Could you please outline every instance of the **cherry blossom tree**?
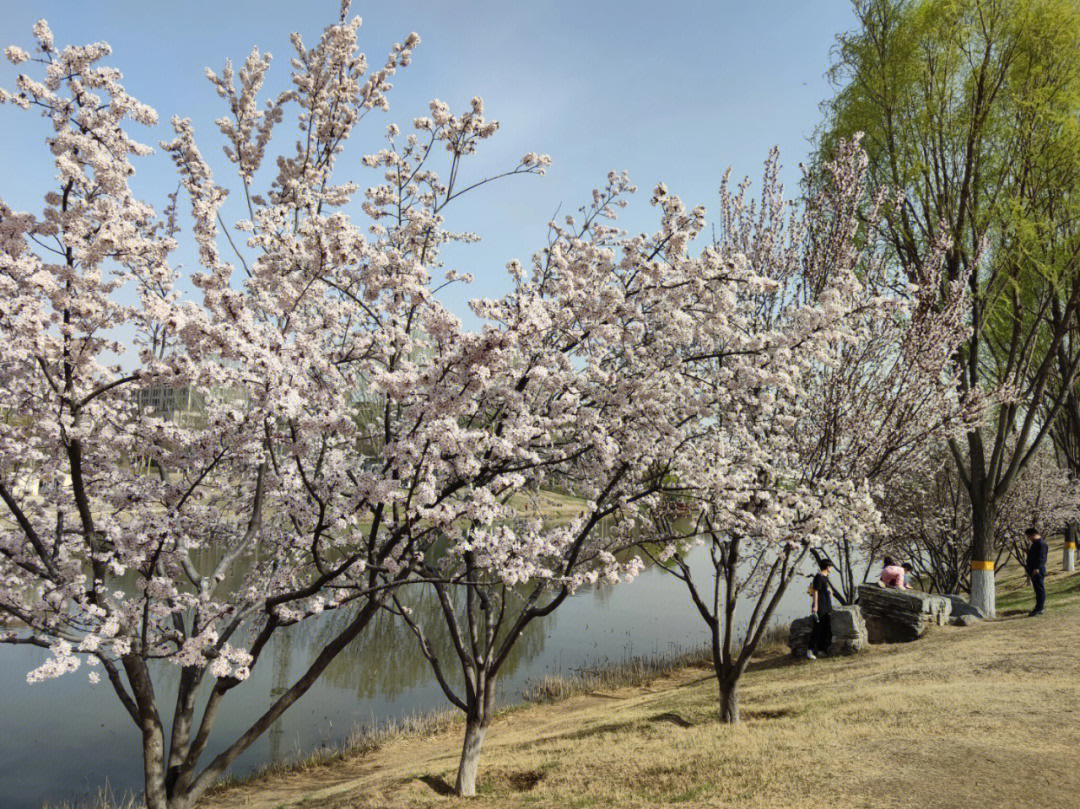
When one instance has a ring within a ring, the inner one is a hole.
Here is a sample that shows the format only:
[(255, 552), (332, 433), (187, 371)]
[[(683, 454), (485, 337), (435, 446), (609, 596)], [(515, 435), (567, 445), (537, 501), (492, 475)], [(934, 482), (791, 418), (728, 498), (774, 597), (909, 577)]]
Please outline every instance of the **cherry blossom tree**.
[[(504, 443), (510, 436), (527, 454), (510, 459), (497, 502), (456, 522), (439, 520), (448, 540), (444, 552), (427, 554), (423, 569), (443, 609), (433, 622), (413, 617), (405, 598), (395, 597), (395, 610), (413, 631), (448, 699), (466, 715), (466, 731), (455, 790), (473, 796), (482, 741), (492, 714), (498, 676), (528, 624), (555, 611), (580, 586), (632, 579), (642, 565), (636, 555), (620, 553), (631, 544), (641, 515), (659, 506), (659, 497), (670, 490), (672, 460), (691, 447), (704, 406), (690, 352), (695, 331), (715, 328), (709, 318), (722, 316), (733, 278), (717, 255), (694, 259), (686, 250), (705, 224), (700, 208), (690, 211), (659, 188), (652, 201), (661, 211), (661, 226), (655, 234), (630, 237), (608, 224), (632, 187), (624, 176), (613, 173), (579, 217), (551, 227), (549, 245), (534, 257), (528, 273), (514, 261), (509, 266), (515, 289), (499, 301), (475, 301), (474, 310), (490, 324), (484, 330), (492, 378), (504, 380), (479, 398), (475, 423)], [(567, 522), (545, 520), (529, 500), (540, 490), (554, 485), (573, 494), (580, 501), (580, 514)], [(432, 639), (448, 633), (454, 655), (440, 657)]]
[[(1070, 471), (1074, 477), (1080, 474), (1080, 401), (1077, 397), (1077, 391), (1075, 386), (1066, 395), (1063, 407), (1052, 427), (1051, 434), (1056, 455), (1062, 465)], [(1062, 569), (1066, 572), (1075, 571), (1077, 542), (1080, 537), (1080, 525), (1071, 522), (1065, 525), (1065, 538), (1063, 546)], [(1065, 337), (1065, 351), (1059, 354), (1058, 371), (1053, 380), (1055, 387), (1060, 387), (1063, 376), (1062, 371), (1068, 372), (1062, 359), (1072, 355), (1071, 349), (1076, 339), (1075, 327)]]
[[(947, 283), (942, 276), (943, 243), (919, 271), (919, 285), (895, 284), (876, 229), (889, 197), (880, 193), (866, 201), (866, 158), (856, 140), (840, 144), (835, 160), (825, 165), (827, 176), (799, 209), (784, 202), (775, 152), (767, 164), (761, 203), (748, 202), (745, 183), (735, 196), (722, 186), (720, 237), (711, 249), (744, 267), (748, 282), (732, 290), (738, 299), (730, 333), (702, 346), (700, 379), (721, 394), (700, 427), (702, 436), (674, 467), (687, 488), (681, 510), (688, 504), (699, 514), (692, 528), (679, 532), (662, 510), (658, 515), (663, 542), (644, 550), (686, 584), (692, 601), (710, 630), (723, 722), (739, 721), (738, 682), (786, 590), (811, 547), (881, 531), (875, 491), (880, 482), (919, 458), (933, 439), (952, 434), (978, 413), (977, 401), (958, 401), (949, 371), (950, 354), (967, 335), (962, 315), (966, 292), (963, 282)], [(696, 545), (706, 545), (709, 564), (701, 581), (685, 556)], [(740, 637), (738, 604), (748, 596), (752, 609)]]
[[(515, 289), (500, 301), (477, 301), (473, 309), (490, 323), (485, 332), (492, 379), (504, 379), (479, 398), (477, 421), (495, 436), (522, 435), (533, 455), (517, 459), (495, 509), (441, 523), (447, 546), (423, 562), (443, 611), (435, 621), (414, 618), (404, 597), (394, 597), (394, 610), (409, 625), (449, 700), (466, 714), (466, 729), (455, 789), (471, 796), (500, 668), (527, 624), (556, 610), (581, 584), (629, 579), (641, 563), (623, 552), (643, 540), (648, 554), (658, 533), (649, 515), (666, 515), (665, 503), (715, 503), (701, 515), (717, 548), (731, 532), (780, 553), (772, 567), (758, 565), (748, 578), (773, 600), (757, 611), (763, 629), (807, 548), (840, 531), (876, 526), (878, 514), (866, 483), (848, 478), (863, 463), (869, 473), (895, 464), (925, 437), (960, 419), (941, 369), (950, 346), (964, 334), (954, 309), (923, 308), (856, 278), (874, 262), (859, 238), (854, 200), (861, 199), (861, 153), (852, 145), (836, 164), (835, 187), (790, 222), (776, 181), (776, 156), (770, 161), (765, 224), (743, 198), (724, 197), (723, 239), (696, 255), (689, 249), (705, 225), (703, 209), (689, 210), (661, 185), (652, 195), (662, 220), (655, 234), (629, 237), (607, 224), (629, 183), (614, 173), (577, 220), (553, 228), (549, 246), (534, 257), (529, 275), (511, 263)], [(908, 429), (900, 429), (884, 414), (874, 422), (885, 443), (854, 431), (869, 428), (838, 404), (824, 420), (812, 408), (852, 364), (839, 361), (857, 344), (866, 366), (896, 356), (889, 369), (860, 368), (868, 388), (904, 370), (906, 382), (864, 394), (870, 410), (892, 395)], [(566, 524), (547, 523), (512, 501), (553, 483), (581, 498), (582, 515)], [(718, 662), (728, 701), (724, 716), (738, 719), (731, 659)], [(814, 441), (799, 429), (800, 419), (844, 430)], [(725, 547), (731, 574), (743, 575), (737, 542)], [(440, 655), (433, 640), (444, 632), (453, 639), (453, 655)], [(503, 553), (516, 559), (516, 569), (492, 561)], [(674, 560), (690, 584), (688, 568), (669, 552), (660, 561)], [(935, 378), (937, 398), (918, 387)], [(728, 609), (733, 612), (739, 591), (732, 587)], [(724, 648), (731, 652), (731, 620)]]
[[(173, 195), (162, 217), (131, 192), (132, 159), (152, 152), (128, 133), (133, 124), (152, 125), (157, 116), (125, 92), (117, 70), (102, 65), (108, 45), (58, 48), (45, 22), (35, 25), (36, 52), (9, 47), (8, 60), (38, 67), (42, 80), (22, 73), (0, 100), (43, 113), (55, 129), (48, 141), (59, 179), (39, 216), (0, 205), (0, 386), (6, 417), (0, 425), (0, 494), (8, 514), (0, 529), (0, 611), (18, 623), (0, 641), (49, 648), (52, 659), (29, 675), (31, 682), (89, 666), (92, 683), (101, 669), (140, 733), (148, 807), (188, 807), (299, 697), (378, 613), (391, 588), (411, 578), (427, 547), (466, 514), (478, 519), (506, 486), (523, 438), (468, 426), (493, 368), (489, 349), (503, 337), (466, 334), (434, 295), (454, 274), (435, 281), (441, 245), (460, 236), (443, 229), (442, 209), (483, 178), (466, 183), (462, 162), (498, 129), (477, 98), (462, 116), (436, 100), (408, 137), (390, 125), (385, 148), (363, 159), (383, 179), (362, 195), (363, 227), (349, 215), (360, 185), (334, 177), (346, 141), (370, 110), (386, 108), (391, 76), (411, 60), (416, 34), (395, 45), (381, 69), (369, 70), (346, 5), (312, 48), (293, 35), (292, 88), (258, 103), (271, 56), (254, 50), (237, 74), (231, 65), (209, 77), (228, 110), (218, 123), (246, 216), (228, 227), (222, 211), (227, 193), (198, 149), (190, 121), (174, 119), (175, 139), (163, 145), (178, 169), (201, 265), (190, 297), (169, 259), (181, 220), (181, 195)], [(345, 615), (305, 669), (235, 740), (214, 737), (215, 720), (232, 691), (246, 681), (275, 632), (332, 609)], [(182, 669), (175, 699), (155, 688), (152, 667), (165, 663)], [(181, 395), (199, 406), (190, 419), (149, 404)], [(549, 159), (531, 153), (504, 174), (541, 174)], [(289, 112), (299, 134), (277, 153), (270, 143)], [(445, 161), (445, 182), (433, 167)]]

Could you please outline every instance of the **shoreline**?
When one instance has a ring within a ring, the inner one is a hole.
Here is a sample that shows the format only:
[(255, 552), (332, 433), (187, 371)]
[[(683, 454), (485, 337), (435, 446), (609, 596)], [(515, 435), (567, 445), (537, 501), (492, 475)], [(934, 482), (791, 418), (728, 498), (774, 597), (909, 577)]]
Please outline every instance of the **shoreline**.
[[(936, 627), (915, 643), (873, 646), (857, 656), (813, 662), (794, 661), (777, 649), (756, 658), (746, 676), (743, 725), (732, 727), (717, 723), (715, 682), (708, 664), (681, 668), (649, 682), (572, 695), (560, 701), (558, 712), (545, 705), (525, 705), (501, 715), (492, 725), (480, 768), (480, 803), (495, 806), (813, 806), (825, 801), (835, 807), (897, 806), (897, 793), (934, 807), (973, 805), (985, 800), (985, 784), (995, 783), (996, 807), (1067, 804), (1080, 785), (1069, 751), (1080, 743), (1080, 715), (1056, 706), (1080, 705), (1080, 687), (1069, 682), (1080, 658), (1072, 643), (1071, 628), (1080, 611), (1080, 574), (1053, 573), (1048, 584), (1048, 616), (1028, 620), (1025, 612), (1032, 595), (1019, 571), (1007, 570), (999, 580), (999, 618), (972, 628)], [(287, 775), (215, 790), (201, 805), (209, 809), (268, 809), (273, 806), (378, 807), (437, 807), (470, 805), (450, 794), (460, 739), (457, 727), (447, 727), (423, 736), (391, 740), (380, 750), (301, 775)], [(1038, 784), (1029, 784), (1023, 774), (1029, 763), (1044, 770)]]
[[(716, 720), (716, 688), (707, 656), (686, 654), (667, 660), (635, 660), (613, 667), (534, 682), (529, 701), (501, 708), (491, 727), (480, 770), (480, 801), (495, 799), (494, 806), (738, 805), (766, 807), (780, 778), (804, 784), (815, 794), (813, 771), (832, 766), (813, 757), (841, 740), (843, 759), (850, 763), (853, 745), (878, 762), (867, 771), (884, 780), (909, 757), (915, 780), (906, 782), (908, 795), (924, 776), (949, 784), (949, 768), (969, 766), (940, 759), (936, 753), (986, 739), (987, 732), (1006, 749), (1018, 739), (1028, 744), (1080, 744), (1080, 717), (1051, 706), (1080, 704), (1080, 688), (1067, 683), (1080, 659), (1070, 648), (1070, 626), (1080, 614), (1080, 574), (1052, 573), (1048, 583), (1048, 616), (1028, 622), (1024, 616), (1031, 592), (1019, 570), (1005, 570), (999, 582), (999, 618), (972, 628), (936, 628), (915, 643), (874, 646), (853, 657), (814, 662), (794, 661), (776, 642), (756, 656), (745, 678), (742, 726), (721, 726)], [(449, 793), (463, 724), (459, 710), (444, 710), (406, 717), (371, 730), (360, 729), (344, 743), (270, 765), (215, 786), (198, 805), (204, 809), (267, 809), (292, 806), (361, 807), (437, 807), (467, 805)], [(1033, 692), (1039, 716), (1031, 722), (1010, 712), (1000, 717), (984, 707), (1009, 692), (1024, 694), (1032, 659), (1045, 669)], [(619, 769), (671, 771), (656, 787), (625, 794), (626, 778), (607, 777), (586, 763), (592, 758), (614, 758)], [(891, 736), (882, 726), (889, 716), (907, 726), (926, 724), (927, 749), (890, 753)], [(825, 791), (835, 807), (896, 806), (895, 802), (865, 803), (844, 788), (864, 777), (835, 771)], [(90, 804), (52, 804), (53, 809), (135, 809), (142, 804), (105, 795)], [(1080, 776), (1054, 771), (1047, 786), (1080, 790)], [(1042, 653), (1026, 658), (1012, 647), (1037, 641)], [(939, 698), (942, 688), (948, 698), (928, 712), (912, 707)], [(748, 802), (727, 803), (732, 789), (739, 785)], [(776, 755), (794, 744), (806, 761)], [(973, 716), (991, 724), (971, 735)], [(746, 755), (763, 757), (758, 768), (747, 768)], [(658, 744), (672, 752), (640, 756)], [(927, 805), (953, 806), (937, 800), (927, 791)], [(697, 751), (688, 762), (679, 758), (679, 751)], [(990, 774), (973, 761), (985, 784)], [(712, 778), (715, 770), (728, 773), (722, 782)], [(786, 798), (779, 806), (803, 806)], [(576, 801), (585, 790), (596, 797)], [(880, 756), (892, 757), (883, 771)], [(1069, 758), (1055, 749), (1055, 761)], [(1039, 739), (1028, 738), (1037, 725)]]

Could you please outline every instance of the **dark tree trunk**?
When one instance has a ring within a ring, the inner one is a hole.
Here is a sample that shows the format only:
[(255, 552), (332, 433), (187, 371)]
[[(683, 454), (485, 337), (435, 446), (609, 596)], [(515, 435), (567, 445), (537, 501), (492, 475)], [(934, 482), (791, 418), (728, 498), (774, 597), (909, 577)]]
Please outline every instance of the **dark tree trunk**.
[(730, 680), (722, 677), (719, 682), (720, 700), (720, 719), (723, 724), (738, 724), (740, 720), (740, 707), (739, 680), (737, 677)]

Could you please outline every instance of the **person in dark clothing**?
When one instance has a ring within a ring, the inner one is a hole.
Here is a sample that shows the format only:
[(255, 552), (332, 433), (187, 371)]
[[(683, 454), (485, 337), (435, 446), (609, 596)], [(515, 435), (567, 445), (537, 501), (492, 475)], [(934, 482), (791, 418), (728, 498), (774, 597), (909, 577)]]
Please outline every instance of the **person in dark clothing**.
[(815, 619), (815, 623), (811, 633), (807, 654), (808, 659), (815, 659), (820, 656), (827, 655), (832, 638), (831, 625), (831, 615), (832, 609), (830, 588), (828, 579), (832, 566), (828, 560), (822, 560), (819, 565), (819, 573), (815, 575), (811, 586), (812, 598), (812, 614)]
[(1035, 596), (1036, 602), (1034, 610), (1029, 614), (1033, 616), (1041, 615), (1044, 611), (1046, 566), (1048, 554), (1048, 545), (1033, 526), (1024, 532), (1031, 544), (1028, 548), (1025, 569), (1031, 581)]

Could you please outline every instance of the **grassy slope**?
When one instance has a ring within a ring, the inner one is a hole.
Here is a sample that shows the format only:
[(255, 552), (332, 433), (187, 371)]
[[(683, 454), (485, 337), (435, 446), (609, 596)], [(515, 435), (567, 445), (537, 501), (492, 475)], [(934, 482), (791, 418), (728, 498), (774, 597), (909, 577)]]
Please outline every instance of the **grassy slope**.
[[(1080, 576), (1051, 575), (1048, 615), (1027, 620), (1032, 598), (1020, 575), (1006, 570), (1000, 582), (1002, 618), (971, 628), (935, 628), (919, 643), (873, 647), (855, 658), (794, 663), (778, 655), (757, 661), (743, 682), (743, 725), (732, 728), (716, 723), (716, 693), (709, 669), (690, 668), (645, 687), (593, 693), (550, 706), (536, 706), (508, 713), (492, 726), (481, 762), (480, 797), (472, 802), (448, 796), (457, 761), (460, 728), (394, 740), (371, 753), (218, 791), (205, 804), (214, 808), (294, 806), (317, 807), (597, 807), (860, 807), (1080, 807), (1080, 775), (1075, 752), (1080, 744), (1080, 651), (1073, 632), (1080, 610)], [(1052, 551), (1051, 567), (1060, 568), (1060, 545)]]

